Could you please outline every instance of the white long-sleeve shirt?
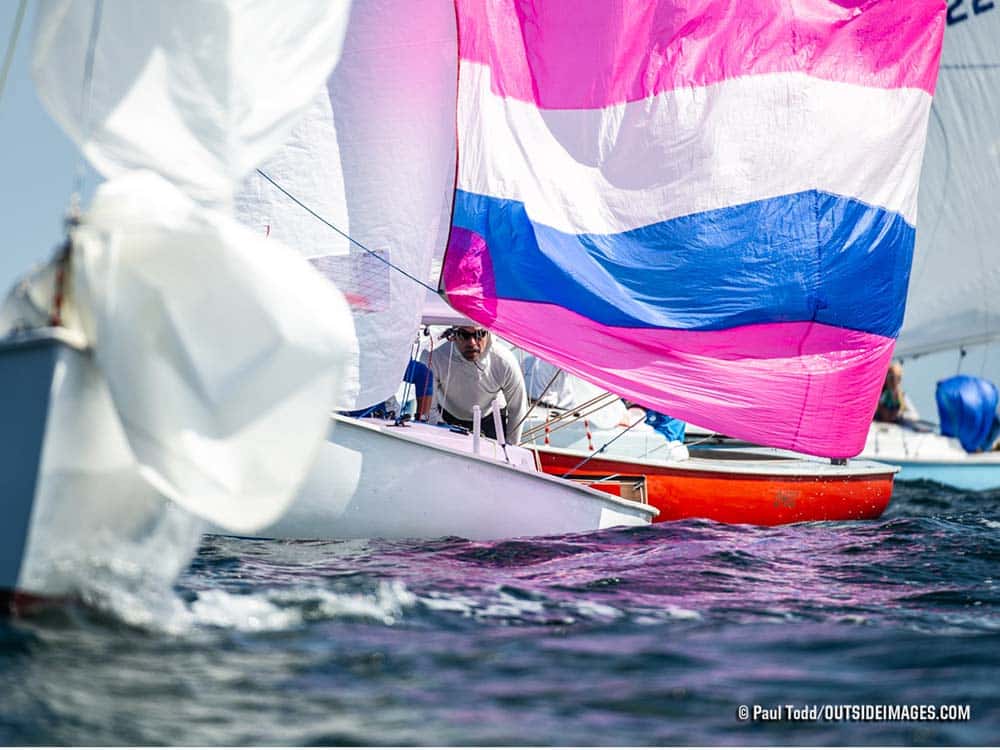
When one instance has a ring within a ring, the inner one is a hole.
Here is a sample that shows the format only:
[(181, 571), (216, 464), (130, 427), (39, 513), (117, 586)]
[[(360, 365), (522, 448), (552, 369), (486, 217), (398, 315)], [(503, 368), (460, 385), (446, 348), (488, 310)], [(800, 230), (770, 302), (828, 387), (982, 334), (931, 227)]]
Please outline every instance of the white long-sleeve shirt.
[(429, 352), (425, 351), (419, 360), (431, 369), (434, 379), (434, 397), (432, 405), (432, 415), (440, 406), (458, 419), (471, 421), (473, 407), (478, 404), (485, 418), (494, 399), (502, 392), (507, 408), (507, 428), (513, 431), (505, 437), (509, 443), (517, 443), (520, 439), (522, 428), (521, 422), (527, 410), (527, 397), (524, 380), (519, 364), (508, 348), (495, 342), (491, 334), (487, 340), (479, 359), (474, 362), (465, 359), (458, 348), (451, 342), (444, 342)]

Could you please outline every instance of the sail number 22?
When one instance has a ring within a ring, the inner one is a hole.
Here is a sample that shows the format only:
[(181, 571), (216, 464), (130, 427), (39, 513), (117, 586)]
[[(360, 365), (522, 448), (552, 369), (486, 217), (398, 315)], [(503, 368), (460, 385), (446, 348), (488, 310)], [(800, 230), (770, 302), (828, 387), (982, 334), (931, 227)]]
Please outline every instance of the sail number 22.
[(970, 16), (968, 11), (963, 9), (963, 7), (971, 7), (972, 12), (975, 16), (995, 8), (996, 4), (995, 0), (951, 0), (948, 5), (947, 16), (947, 25), (953, 25), (961, 22), (967, 20)]

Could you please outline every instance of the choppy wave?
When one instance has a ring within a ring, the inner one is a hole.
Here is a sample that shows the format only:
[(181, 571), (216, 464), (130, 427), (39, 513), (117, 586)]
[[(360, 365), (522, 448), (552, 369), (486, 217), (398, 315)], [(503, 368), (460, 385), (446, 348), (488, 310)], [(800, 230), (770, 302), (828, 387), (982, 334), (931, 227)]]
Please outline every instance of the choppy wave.
[[(969, 494), (921, 483), (899, 486), (885, 518), (871, 522), (820, 523), (768, 528), (691, 521), (552, 538), (478, 542), (452, 538), (418, 542), (269, 542), (207, 537), (194, 564), (171, 594), (150, 598), (111, 589), (92, 592), (87, 604), (0, 625), (0, 659), (9, 694), (0, 713), (0, 742), (8, 744), (499, 744), (578, 745), (765, 744), (989, 744), (1000, 727), (995, 675), (1000, 667), (1000, 599), (996, 583), (1000, 550), (1000, 493)], [(739, 722), (738, 705), (969, 704), (973, 719), (965, 722)]]

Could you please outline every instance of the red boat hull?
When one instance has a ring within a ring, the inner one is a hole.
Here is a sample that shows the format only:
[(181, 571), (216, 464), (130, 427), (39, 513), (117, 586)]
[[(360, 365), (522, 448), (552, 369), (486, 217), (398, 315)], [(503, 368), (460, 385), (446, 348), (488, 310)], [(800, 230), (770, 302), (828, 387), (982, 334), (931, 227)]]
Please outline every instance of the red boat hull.
[[(547, 473), (562, 476), (572, 471), (571, 478), (589, 480), (614, 476), (645, 477), (646, 500), (660, 511), (654, 522), (693, 518), (705, 518), (731, 524), (775, 525), (809, 521), (845, 520), (877, 518), (884, 512), (891, 498), (895, 468), (886, 466), (884, 472), (851, 473), (849, 467), (838, 473), (810, 469), (806, 465), (798, 475), (784, 472), (712, 470), (698, 463), (697, 458), (669, 465), (602, 457), (595, 458), (576, 469), (586, 453), (539, 447), (537, 451), (541, 469)], [(617, 489), (611, 484), (598, 482), (593, 486), (617, 494)], [(707, 464), (719, 464), (717, 459)]]

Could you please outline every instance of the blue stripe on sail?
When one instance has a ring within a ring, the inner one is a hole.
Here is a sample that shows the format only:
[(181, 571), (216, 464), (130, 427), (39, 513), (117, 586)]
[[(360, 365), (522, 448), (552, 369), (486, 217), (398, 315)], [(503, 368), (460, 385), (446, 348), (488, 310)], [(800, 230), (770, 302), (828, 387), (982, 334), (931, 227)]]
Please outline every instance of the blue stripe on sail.
[(749, 324), (808, 320), (895, 338), (901, 325), (916, 230), (899, 215), (852, 199), (817, 191), (808, 191), (686, 216), (612, 235), (571, 235), (532, 221), (520, 201), (494, 198), (458, 190), (453, 223), (483, 236), (490, 248), (498, 297), (556, 304), (606, 325), (704, 330), (719, 330)]

